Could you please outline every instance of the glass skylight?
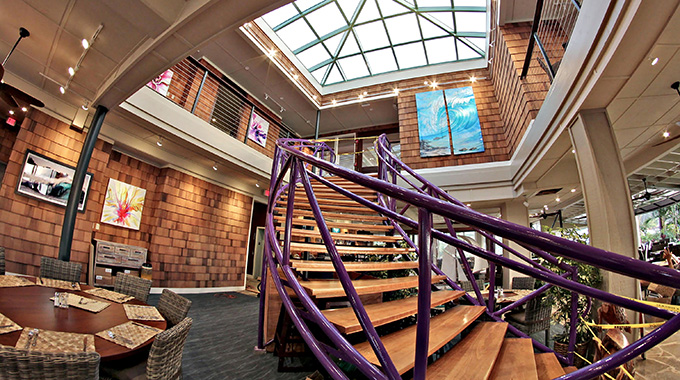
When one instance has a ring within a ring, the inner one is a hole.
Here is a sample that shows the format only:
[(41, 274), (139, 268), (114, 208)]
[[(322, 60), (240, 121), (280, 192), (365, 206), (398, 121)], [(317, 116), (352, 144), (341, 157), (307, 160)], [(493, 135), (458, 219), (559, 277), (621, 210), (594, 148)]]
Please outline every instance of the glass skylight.
[(344, 82), (390, 72), (464, 60), (484, 58), (487, 44), (487, 0), (298, 0), (262, 16), (263, 20), (293, 54), (322, 86)]

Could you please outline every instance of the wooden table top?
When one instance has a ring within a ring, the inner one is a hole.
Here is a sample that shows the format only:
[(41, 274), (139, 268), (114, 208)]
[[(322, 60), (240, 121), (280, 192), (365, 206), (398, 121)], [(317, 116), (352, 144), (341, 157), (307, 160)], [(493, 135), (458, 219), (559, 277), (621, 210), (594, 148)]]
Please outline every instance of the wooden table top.
[[(82, 291), (67, 291), (81, 296), (111, 303), (107, 308), (98, 313), (91, 312), (71, 306), (66, 309), (55, 307), (50, 298), (54, 296), (55, 291), (65, 290), (39, 286), (7, 287), (0, 288), (0, 313), (11, 319), (22, 327), (26, 326), (41, 329), (64, 332), (87, 333), (93, 334), (128, 321), (123, 305), (96, 297), (84, 291), (94, 287), (81, 284)], [(101, 356), (103, 361), (120, 359), (148, 349), (153, 341), (152, 339), (133, 350), (95, 336), (95, 349)], [(14, 347), (21, 334), (21, 330), (10, 333), (0, 334), (0, 344)], [(136, 321), (165, 330), (167, 326), (166, 322)], [(125, 303), (131, 304), (146, 305), (142, 302), (134, 299)], [(34, 282), (35, 278), (27, 277)]]

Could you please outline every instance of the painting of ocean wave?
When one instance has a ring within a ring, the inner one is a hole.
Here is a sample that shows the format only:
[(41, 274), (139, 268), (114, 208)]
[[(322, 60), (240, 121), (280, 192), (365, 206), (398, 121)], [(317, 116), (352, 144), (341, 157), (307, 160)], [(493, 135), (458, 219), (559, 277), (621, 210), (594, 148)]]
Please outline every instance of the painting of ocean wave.
[(415, 94), (418, 119), (418, 126), (420, 146), (420, 157), (430, 157), (450, 155), (451, 151), (450, 138), (443, 91), (433, 91)]
[(449, 119), (452, 139), (453, 143), (454, 155), (482, 152), (485, 150), (483, 142), (481, 128), (472, 87), (464, 87), (445, 90), (444, 93)]

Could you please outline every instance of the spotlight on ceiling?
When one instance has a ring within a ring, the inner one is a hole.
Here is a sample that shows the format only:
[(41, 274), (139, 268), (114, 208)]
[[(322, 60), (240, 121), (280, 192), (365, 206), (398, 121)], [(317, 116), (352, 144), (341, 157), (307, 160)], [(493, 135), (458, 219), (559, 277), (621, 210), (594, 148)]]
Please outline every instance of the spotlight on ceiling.
[(217, 164), (215, 161), (212, 167), (213, 169), (213, 170), (217, 171), (218, 169)]
[(656, 57), (652, 60), (651, 65), (656, 65), (658, 63), (659, 59), (660, 58)]
[(663, 137), (666, 138), (667, 138), (671, 135), (670, 134), (668, 131), (664, 131), (663, 133)]
[(256, 183), (255, 185), (258, 189), (260, 187), (259, 183)]
[(90, 44), (88, 40), (87, 39), (83, 39), (82, 42), (81, 42), (84, 49), (88, 49), (90, 46)]
[(163, 140), (162, 136), (159, 136), (157, 142), (156, 141), (157, 146), (162, 147), (163, 145)]
[(677, 81), (672, 84), (671, 85), (670, 87), (678, 92), (678, 95), (680, 95), (680, 81)]

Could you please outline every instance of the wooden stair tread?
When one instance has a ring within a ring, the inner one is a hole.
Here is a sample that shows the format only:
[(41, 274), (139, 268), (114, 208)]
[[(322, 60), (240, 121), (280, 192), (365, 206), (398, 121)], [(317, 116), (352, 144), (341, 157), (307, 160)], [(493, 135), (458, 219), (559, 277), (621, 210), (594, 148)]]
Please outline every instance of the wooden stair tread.
[(533, 345), (531, 339), (521, 338), (506, 338), (503, 342), (501, 349), (496, 359), (493, 369), (489, 378), (491, 380), (538, 380), (536, 364), (534, 357)]
[[(390, 248), (382, 247), (360, 246), (355, 246), (335, 245), (340, 254), (401, 254), (416, 251), (412, 248)], [(325, 245), (321, 244), (291, 242), (290, 245), (291, 252), (309, 251), (310, 252), (327, 252)]]
[[(373, 262), (367, 261), (365, 262), (344, 262), (344, 266), (348, 272), (375, 271), (408, 269), (414, 269), (418, 268), (418, 261), (379, 262)], [(297, 260), (291, 259), (290, 262), (292, 267), (299, 271), (324, 272), (336, 272), (331, 261), (311, 260)]]
[[(430, 331), (428, 355), (432, 354), (458, 335), (484, 312), (485, 308), (481, 306), (474, 306), (460, 305), (430, 319)], [(415, 359), (416, 325), (413, 325), (380, 338), (399, 373), (402, 374), (413, 368)], [(354, 346), (364, 357), (372, 363), (379, 366), (379, 362), (368, 342), (363, 342)], [(455, 377), (459, 379), (468, 379), (464, 377)]]
[[(374, 326), (379, 326), (416, 314), (418, 306), (417, 295), (399, 300), (374, 304), (364, 305), (370, 320)], [(362, 329), (352, 307), (323, 310), (322, 312), (338, 329), (341, 333), (348, 334), (363, 330)], [(446, 290), (448, 291), (439, 291), (431, 293), (431, 307), (435, 307), (459, 298), (466, 293), (462, 291)]]
[[(403, 237), (399, 235), (397, 236), (379, 235), (361, 234), (339, 233), (331, 232), (331, 235), (334, 240), (353, 241), (382, 242), (397, 242), (403, 240)], [(298, 228), (292, 228), (291, 231), (292, 236), (308, 237), (321, 239), (321, 235), (318, 229), (313, 230), (309, 230)], [(281, 232), (285, 230), (285, 227), (280, 226), (275, 229)]]
[[(418, 276), (409, 276), (407, 277), (401, 277), (382, 279), (361, 279), (352, 281), (356, 291), (359, 294), (371, 294), (410, 288), (418, 286)], [(312, 296), (319, 298), (339, 297), (345, 296), (345, 292), (339, 280), (310, 280), (310, 281), (300, 281), (301, 286)], [(432, 283), (436, 283), (447, 277), (445, 276), (432, 276)]]
[[(366, 213), (373, 214), (377, 213), (375, 211), (368, 208), (353, 201), (351, 201), (354, 205), (343, 205), (323, 203), (319, 203), (319, 208), (323, 211), (340, 211), (352, 214), (361, 214)], [(311, 209), (311, 205), (306, 200), (305, 202), (295, 201), (295, 208), (307, 209)], [(277, 201), (277, 205), (283, 209), (285, 209), (287, 202)], [(279, 211), (283, 214), (283, 210)]]
[(569, 367), (564, 367), (563, 369), (567, 375), (568, 374), (574, 372), (578, 370), (578, 368), (574, 366), (567, 366)]
[[(329, 228), (335, 228), (346, 229), (351, 231), (355, 230), (372, 231), (390, 231), (395, 228), (391, 225), (357, 223), (345, 222), (332, 222), (326, 221), (326, 226)], [(317, 227), (317, 222), (313, 219), (303, 219), (293, 217), (293, 225), (310, 226)], [(284, 215), (275, 215), (274, 220), (281, 223), (285, 222), (286, 218)]]
[(507, 328), (507, 323), (497, 322), (482, 322), (477, 326), (459, 343), (428, 367), (426, 378), (434, 380), (452, 379), (464, 379), (469, 380), (488, 379), (493, 367), (494, 361), (500, 351)]
[(551, 380), (556, 378), (565, 374), (565, 372), (554, 353), (547, 352), (549, 353), (541, 353), (535, 354), (535, 361), (537, 369), (538, 380)]
[[(319, 198), (324, 199), (349, 199), (346, 195), (339, 193), (332, 189), (328, 188), (313, 187), (314, 194)], [(367, 198), (367, 195), (373, 198), (377, 197), (376, 191), (371, 189), (365, 188), (358, 188), (350, 191), (356, 195), (360, 195), (365, 198)], [(296, 197), (301, 196), (306, 197), (306, 191), (299, 187), (296, 191)], [(282, 195), (287, 195), (287, 192)]]
[[(346, 199), (317, 199), (320, 206), (324, 205), (325, 206), (349, 206), (356, 207), (360, 205), (356, 200)], [(295, 197), (294, 201), (296, 206), (299, 204), (309, 205), (309, 200), (306, 198), (301, 198)], [(287, 197), (283, 195), (278, 202), (283, 205), (286, 205), (287, 201)], [(376, 211), (370, 210), (372, 212)]]
[[(324, 219), (329, 220), (341, 220), (346, 221), (350, 220), (352, 221), (356, 220), (356, 215), (348, 213), (323, 212)], [(375, 214), (371, 215), (361, 215), (360, 219), (362, 223), (371, 222), (381, 223), (384, 221), (388, 221), (388, 218), (378, 215)], [(314, 215), (311, 210), (304, 210), (296, 208), (293, 212), (294, 217), (305, 216), (314, 218)]]

